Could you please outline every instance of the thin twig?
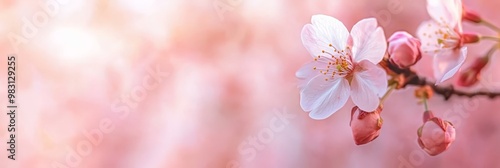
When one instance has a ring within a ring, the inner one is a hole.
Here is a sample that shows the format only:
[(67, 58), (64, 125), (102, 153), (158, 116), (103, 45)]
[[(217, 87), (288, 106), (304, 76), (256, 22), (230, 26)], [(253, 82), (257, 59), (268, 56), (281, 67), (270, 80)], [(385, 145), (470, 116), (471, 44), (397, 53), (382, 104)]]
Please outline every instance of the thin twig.
[(481, 23), (486, 26), (500, 33), (500, 28), (490, 22), (483, 19), (480, 23)]
[[(451, 85), (446, 87), (440, 86), (435, 85), (435, 83), (427, 80), (423, 77), (418, 76), (415, 72), (408, 68), (409, 69), (400, 69), (387, 62), (386, 62), (386, 66), (387, 65), (389, 69), (398, 74), (400, 74), (404, 75), (406, 80), (405, 81), (401, 87), (402, 88), (403, 88), (409, 85), (414, 86), (430, 86), (433, 90), (434, 92), (443, 96), (445, 100), (449, 100), (453, 95), (469, 97), (469, 98), (479, 96), (486, 96), (492, 99), (498, 97), (500, 97), (500, 93), (496, 92), (487, 92), (483, 91), (473, 92), (468, 92), (457, 90)], [(388, 61), (389, 60), (385, 60), (383, 61)]]
[(498, 42), (500, 42), (500, 38), (499, 37), (491, 36), (480, 36), (481, 39), (490, 40)]

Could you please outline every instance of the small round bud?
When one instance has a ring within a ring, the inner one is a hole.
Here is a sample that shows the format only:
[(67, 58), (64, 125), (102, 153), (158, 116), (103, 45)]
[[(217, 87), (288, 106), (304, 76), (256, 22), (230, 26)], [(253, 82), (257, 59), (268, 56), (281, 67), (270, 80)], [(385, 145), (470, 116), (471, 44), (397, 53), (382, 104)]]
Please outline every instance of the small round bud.
[(475, 12), (470, 10), (466, 10), (464, 6), (462, 14), (462, 19), (468, 21), (475, 23), (479, 23), (483, 21), (482, 20), (480, 16)]
[(388, 40), (389, 43), (388, 48), (388, 52), (391, 63), (397, 66), (402, 69), (407, 68), (417, 63), (421, 58), (421, 53), (419, 49), (421, 45), (421, 42), (408, 33), (403, 31), (398, 31), (393, 34)]
[(375, 111), (371, 112), (367, 112), (363, 111), (356, 106), (351, 109), (351, 119), (350, 124), (355, 142), (356, 145), (362, 145), (371, 142), (379, 136), (381, 127), (382, 127), (383, 121), (380, 115), (382, 108), (380, 105)]
[(421, 148), (427, 153), (432, 156), (438, 155), (446, 150), (451, 144), (455, 139), (456, 134), (454, 126), (449, 122), (436, 117), (432, 117), (427, 121), (419, 128), (417, 132), (418, 138), (418, 143)]
[(460, 73), (457, 84), (460, 86), (468, 87), (472, 86), (478, 82), (479, 81), (481, 72), (487, 64), (489, 60), (488, 57), (481, 57), (483, 58), (478, 58), (473, 62), (472, 66), (465, 70), (461, 72)]
[(461, 36), (461, 37), (463, 44), (474, 43), (479, 42), (480, 40), (480, 35), (479, 35), (475, 33), (463, 33)]

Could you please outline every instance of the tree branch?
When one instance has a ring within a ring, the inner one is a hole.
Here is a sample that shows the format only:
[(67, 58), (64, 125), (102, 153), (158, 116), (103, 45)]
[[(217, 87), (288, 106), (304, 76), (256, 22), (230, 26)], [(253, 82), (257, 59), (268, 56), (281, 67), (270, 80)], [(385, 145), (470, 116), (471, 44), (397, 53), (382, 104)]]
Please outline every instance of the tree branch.
[(388, 59), (384, 59), (383, 64), (390, 70), (396, 74), (403, 75), (405, 79), (403, 83), (400, 84), (401, 89), (409, 85), (418, 86), (430, 86), (434, 92), (443, 96), (445, 100), (449, 100), (453, 95), (469, 97), (470, 98), (478, 96), (486, 96), (492, 99), (498, 97), (500, 97), (500, 93), (480, 91), (476, 92), (468, 92), (457, 90), (452, 85), (444, 87), (435, 85), (435, 83), (427, 80), (423, 77), (418, 76), (415, 72), (408, 68), (406, 69), (401, 69), (391, 64)]

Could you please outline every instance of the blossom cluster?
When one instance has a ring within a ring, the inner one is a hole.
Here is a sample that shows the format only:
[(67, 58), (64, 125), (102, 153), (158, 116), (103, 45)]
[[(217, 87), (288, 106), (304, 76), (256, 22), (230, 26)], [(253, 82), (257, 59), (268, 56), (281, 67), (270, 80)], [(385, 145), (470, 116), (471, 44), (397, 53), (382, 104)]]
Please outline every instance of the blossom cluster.
[(311, 19), (311, 23), (304, 26), (301, 33), (302, 43), (312, 57), (312, 61), (306, 64), (296, 72), (296, 76), (299, 80), (300, 98), (300, 105), (304, 111), (309, 112), (309, 116), (313, 119), (321, 120), (329, 117), (344, 107), (349, 99), (355, 104), (351, 111), (351, 119), (350, 123), (355, 143), (361, 145), (372, 141), (378, 137), (383, 123), (381, 115), (385, 98), (394, 90), (400, 89), (412, 84), (416, 79), (420, 79), (416, 73), (410, 68), (423, 57), (432, 57), (433, 61), (432, 66), (435, 82), (421, 86), (415, 90), (417, 99), (425, 104), (424, 119), (423, 125), (417, 131), (419, 146), (431, 156), (443, 153), (455, 139), (455, 129), (451, 123), (436, 116), (428, 109), (426, 102), (433, 94), (433, 88), (437, 87), (457, 74), (459, 75), (457, 85), (468, 87), (477, 84), (480, 79), (480, 73), (489, 62), (491, 55), (500, 45), (496, 45), (483, 57), (478, 58), (469, 68), (462, 67), (467, 57), (467, 44), (476, 43), (482, 40), (493, 40), (500, 41), (500, 36), (482, 36), (476, 33), (463, 32), (462, 21), (467, 21), (478, 24), (482, 24), (499, 31), (497, 27), (486, 21), (477, 14), (466, 9), (460, 0), (427, 0), (427, 10), (432, 20), (422, 22), (418, 28), (415, 37), (404, 31), (399, 31), (386, 38), (383, 28), (378, 26), (376, 18), (368, 18), (358, 21), (349, 31), (343, 23), (336, 18), (325, 15), (314, 15)]

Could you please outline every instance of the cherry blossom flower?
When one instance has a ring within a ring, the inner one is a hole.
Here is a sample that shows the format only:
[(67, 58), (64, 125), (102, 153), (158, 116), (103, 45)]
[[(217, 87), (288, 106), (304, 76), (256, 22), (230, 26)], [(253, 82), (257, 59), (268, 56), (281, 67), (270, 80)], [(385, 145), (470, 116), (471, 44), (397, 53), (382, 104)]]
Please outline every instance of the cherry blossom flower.
[(453, 76), (460, 68), (466, 59), (467, 49), (464, 45), (466, 43), (476, 42), (479, 40), (479, 36), (472, 34), (463, 33), (461, 21), (463, 15), (462, 10), (463, 9), (461, 0), (427, 0), (427, 10), (432, 19), (424, 22), (420, 25), (417, 31), (418, 36), (421, 40), (422, 44), (421, 48), (425, 54), (432, 55), (434, 56), (434, 64), (433, 62), (434, 75), (437, 81), (437, 84), (445, 81)]
[(385, 71), (376, 65), (381, 61), (386, 51), (387, 46), (384, 33), (382, 28), (378, 27), (376, 19), (372, 18), (363, 19), (354, 25), (350, 34), (344, 24), (335, 18), (324, 15), (314, 15), (311, 20), (311, 24), (305, 25), (301, 34), (303, 44), (308, 51), (312, 56), (314, 60), (307, 64), (297, 71), (296, 76), (302, 81), (299, 85), (300, 90), (300, 105), (304, 111), (310, 111), (309, 116), (314, 119), (325, 119), (343, 107), (349, 98), (362, 110), (371, 112), (376, 110), (379, 105), (379, 97), (385, 93), (387, 89), (387, 79)]

